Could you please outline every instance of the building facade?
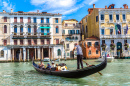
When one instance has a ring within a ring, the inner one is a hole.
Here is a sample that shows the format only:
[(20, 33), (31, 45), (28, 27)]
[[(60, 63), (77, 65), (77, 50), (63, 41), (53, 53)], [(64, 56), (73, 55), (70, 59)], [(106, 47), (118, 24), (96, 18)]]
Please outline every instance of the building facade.
[[(112, 4), (107, 7), (106, 5), (105, 8), (95, 8), (95, 4), (94, 3), (93, 8), (88, 9), (89, 14), (84, 18), (82, 20), (82, 25), (85, 25), (84, 19), (86, 18), (87, 20), (87, 26), (85, 26), (85, 28), (80, 27), (82, 28), (80, 29), (88, 30), (88, 37), (92, 36), (92, 35), (96, 36), (100, 38), (101, 50), (101, 54), (102, 56), (105, 55), (105, 52), (108, 52), (106, 53), (111, 55), (109, 56), (122, 57), (126, 57), (130, 56), (130, 47), (129, 49), (130, 41), (130, 28), (129, 30), (130, 24), (130, 9), (128, 9), (128, 5), (126, 4), (123, 5), (123, 8), (117, 8), (113, 7), (116, 5)], [(91, 17), (91, 20), (88, 18)], [(82, 34), (86, 34), (86, 32)], [(86, 35), (85, 37), (87, 37)]]
[[(75, 46), (75, 43), (78, 43), (80, 39), (80, 27), (78, 21), (74, 19), (68, 19), (70, 20), (65, 20), (62, 22), (63, 28), (62, 33), (62, 37), (64, 41), (65, 53), (65, 57), (68, 58), (73, 58), (73, 56), (72, 52)], [(76, 57), (76, 50), (75, 53), (74, 57)]]
[(88, 38), (87, 38), (83, 41), (82, 42), (83, 56), (84, 58), (89, 59), (95, 59), (100, 57), (100, 42), (99, 38), (92, 36)]
[[(7, 23), (3, 22), (1, 22), (2, 28), (1, 29), (2, 31), (5, 27), (3, 26), (7, 25), (7, 30), (8, 34), (2, 33), (4, 34), (1, 39), (3, 42), (4, 46), (0, 46), (3, 47), (8, 50), (4, 50), (5, 49), (1, 48), (1, 52), (3, 49), (4, 53), (4, 55), (2, 59), (5, 60), (5, 58), (7, 58), (12, 61), (28, 61), (33, 59), (34, 58), (35, 60), (39, 60), (47, 57), (51, 59), (58, 58), (63, 58), (64, 53), (61, 53), (65, 50), (64, 49), (63, 45), (59, 45), (60, 42), (62, 38), (62, 24), (61, 20), (62, 16), (61, 14), (53, 14), (45, 12), (40, 13), (39, 11), (35, 12), (22, 12), (24, 11), (13, 12), (13, 10), (10, 11), (12, 12), (7, 13), (4, 11), (0, 13), (1, 21), (5, 21), (6, 17), (7, 19)], [(54, 42), (58, 40), (58, 43)], [(56, 34), (56, 30), (58, 31)], [(7, 44), (6, 42), (7, 40)]]

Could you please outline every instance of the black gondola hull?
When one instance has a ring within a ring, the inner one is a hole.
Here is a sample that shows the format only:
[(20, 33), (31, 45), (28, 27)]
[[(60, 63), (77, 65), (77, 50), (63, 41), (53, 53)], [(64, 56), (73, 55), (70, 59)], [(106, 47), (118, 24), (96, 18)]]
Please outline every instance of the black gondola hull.
[(55, 71), (47, 70), (43, 70), (39, 68), (38, 69), (38, 65), (34, 63), (34, 60), (33, 63), (33, 67), (39, 72), (46, 74), (59, 76), (63, 77), (72, 78), (80, 78), (91, 75), (92, 74), (96, 73), (104, 69), (107, 65), (107, 61), (106, 57), (105, 57), (103, 62), (99, 64), (94, 66), (86, 67), (82, 69), (69, 71)]

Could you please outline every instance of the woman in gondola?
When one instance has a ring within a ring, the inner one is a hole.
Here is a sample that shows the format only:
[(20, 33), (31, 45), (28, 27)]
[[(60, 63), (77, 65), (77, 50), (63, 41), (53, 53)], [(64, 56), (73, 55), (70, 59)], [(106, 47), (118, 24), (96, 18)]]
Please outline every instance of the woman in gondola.
[(51, 70), (51, 67), (49, 63), (48, 63), (46, 68), (47, 70)]

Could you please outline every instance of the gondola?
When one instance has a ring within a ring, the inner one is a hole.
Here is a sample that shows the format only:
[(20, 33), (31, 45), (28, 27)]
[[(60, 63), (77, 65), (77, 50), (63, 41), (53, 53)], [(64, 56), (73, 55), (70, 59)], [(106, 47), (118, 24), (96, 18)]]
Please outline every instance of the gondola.
[(39, 68), (37, 64), (35, 64), (34, 60), (33, 62), (33, 66), (35, 69), (37, 71), (44, 74), (54, 75), (68, 78), (80, 78), (91, 75), (92, 74), (96, 73), (104, 69), (107, 65), (107, 61), (106, 57), (104, 57), (104, 61), (101, 63), (97, 65), (92, 66), (83, 68), (83, 69), (76, 70), (66, 71), (58, 71), (44, 70)]

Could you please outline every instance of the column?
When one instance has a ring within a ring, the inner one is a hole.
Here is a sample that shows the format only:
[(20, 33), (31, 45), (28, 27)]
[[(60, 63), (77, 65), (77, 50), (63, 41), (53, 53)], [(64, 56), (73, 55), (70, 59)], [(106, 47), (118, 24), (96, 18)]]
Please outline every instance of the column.
[(38, 56), (38, 60), (40, 60), (41, 59), (40, 54), (41, 56), (40, 49), (41, 48), (37, 48), (38, 53), (37, 51)]
[(49, 58), (51, 61), (50, 52), (50, 46), (49, 49)]
[(35, 49), (35, 61), (36, 59), (36, 47)]
[(27, 49), (27, 56), (28, 54), (27, 59), (29, 62), (29, 49)]
[(23, 48), (23, 61), (26, 61), (26, 48)]
[(43, 54), (44, 56), (43, 52), (44, 52), (42, 47), (42, 60), (43, 58)]
[(14, 61), (14, 49), (12, 49), (12, 52), (13, 56), (12, 54), (13, 58), (12, 56), (12, 61)]
[(22, 50), (21, 48), (20, 50), (20, 57), (19, 61), (22, 61), (22, 52), (21, 54)]

